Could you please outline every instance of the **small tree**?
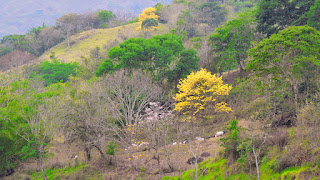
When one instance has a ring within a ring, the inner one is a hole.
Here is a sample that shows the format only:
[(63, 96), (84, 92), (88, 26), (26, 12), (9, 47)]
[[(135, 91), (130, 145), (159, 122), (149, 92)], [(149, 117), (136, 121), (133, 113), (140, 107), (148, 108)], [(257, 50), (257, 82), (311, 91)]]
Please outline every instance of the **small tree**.
[[(149, 19), (153, 19), (157, 21), (158, 23), (159, 16), (155, 14), (157, 10), (156, 8), (150, 7), (142, 11), (142, 15), (141, 13), (138, 18), (140, 26), (136, 29), (139, 30), (142, 28), (144, 27), (142, 25), (145, 20)], [(156, 29), (156, 27), (152, 26), (152, 27)]]
[(213, 105), (215, 112), (230, 112), (233, 110), (224, 102), (219, 100), (219, 96), (228, 95), (233, 86), (227, 84), (223, 84), (222, 77), (218, 77), (215, 75), (213, 75), (205, 69), (202, 69), (196, 73), (192, 72), (186, 79), (181, 80), (178, 86), (179, 91), (173, 99), (177, 101), (175, 105), (174, 111), (179, 112), (187, 116), (187, 121), (192, 123), (192, 130), (196, 119), (195, 117), (199, 117), (202, 111), (206, 109), (209, 105)]
[(57, 123), (58, 115), (54, 105), (58, 104), (54, 96), (59, 93), (57, 88), (51, 87), (52, 89), (45, 92), (37, 93), (37, 91), (42, 90), (31, 86), (28, 81), (22, 81), (20, 82), (16, 82), (12, 84), (11, 92), (13, 96), (10, 104), (9, 102), (3, 114), (4, 119), (14, 127), (15, 134), (21, 137), (28, 145), (23, 147), (21, 151), (23, 154), (23, 159), (31, 157), (36, 157), (40, 169), (43, 175), (43, 179), (47, 179), (44, 167), (44, 155), (47, 153), (45, 148), (49, 139), (50, 139), (57, 128)]
[(237, 120), (233, 120), (227, 128), (228, 132), (228, 134), (226, 138), (222, 138), (221, 140), (223, 143), (222, 145), (225, 149), (226, 155), (233, 155), (231, 156), (235, 159), (238, 159), (239, 157), (239, 152), (237, 149), (240, 143), (240, 129), (238, 126), (238, 122)]
[(52, 59), (52, 62), (48, 61), (44, 61), (39, 65), (38, 65), (31, 67), (34, 71), (32, 75), (31, 73), (31, 78), (36, 78), (34, 77), (40, 76), (46, 83), (46, 85), (48, 85), (60, 82), (60, 81), (64, 82), (68, 81), (70, 75), (76, 76), (78, 72), (77, 70), (79, 69), (79, 64), (76, 62), (70, 63), (66, 63), (62, 60)]
[(104, 28), (107, 28), (108, 27), (108, 23), (114, 18), (116, 17), (115, 14), (112, 13), (112, 11), (102, 10), (98, 12), (98, 20), (99, 20), (101, 25), (100, 26)]
[(76, 13), (69, 13), (71, 14), (66, 14), (57, 19), (56, 20), (56, 26), (62, 30), (66, 35), (67, 43), (67, 48), (71, 47), (70, 46), (70, 39), (71, 35), (75, 34), (79, 29), (79, 27), (81, 27), (80, 23), (81, 23), (80, 19), (80, 15)]

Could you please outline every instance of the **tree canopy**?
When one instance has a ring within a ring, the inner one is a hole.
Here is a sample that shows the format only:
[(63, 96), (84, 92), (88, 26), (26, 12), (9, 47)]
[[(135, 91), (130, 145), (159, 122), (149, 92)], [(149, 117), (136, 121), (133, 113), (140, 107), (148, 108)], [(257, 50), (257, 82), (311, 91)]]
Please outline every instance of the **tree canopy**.
[[(172, 34), (165, 34), (161, 35), (158, 35), (148, 39), (140, 38), (132, 38), (127, 40), (119, 45), (119, 47), (115, 47), (111, 49), (108, 54), (110, 59), (104, 60), (96, 72), (96, 76), (100, 76), (106, 73), (109, 73), (121, 68), (131, 71), (134, 69), (141, 69), (147, 71), (153, 75), (154, 79), (158, 81), (162, 80), (166, 77), (174, 75), (174, 77), (169, 77), (172, 81), (175, 79), (179, 79), (192, 70), (197, 69), (197, 63), (200, 59), (196, 56), (196, 52), (192, 50), (185, 50), (181, 39), (179, 36)], [(182, 66), (180, 62), (186, 63)]]
[(48, 61), (43, 61), (40, 65), (32, 67), (31, 70), (32, 71), (31, 78), (35, 78), (40, 76), (40, 79), (42, 79), (45, 81), (46, 85), (48, 85), (60, 82), (67, 82), (69, 78), (70, 75), (76, 76), (78, 72), (79, 68), (79, 64), (75, 62), (73, 63), (66, 63), (62, 60), (52, 59), (52, 62)]
[(247, 67), (248, 69), (253, 71), (256, 75), (266, 77), (279, 83), (275, 84), (280, 87), (286, 85), (292, 86), (294, 96), (296, 113), (298, 108), (298, 86), (301, 82), (305, 82), (314, 78), (319, 72), (320, 60), (320, 33), (314, 28), (307, 26), (294, 26), (283, 30), (278, 33), (273, 35), (269, 38), (267, 38), (262, 41), (255, 47), (251, 49), (249, 54), (252, 58)]
[(257, 30), (267, 35), (268, 37), (277, 32), (286, 28), (291, 25), (306, 25), (307, 21), (298, 19), (303, 18), (304, 14), (308, 12), (311, 6), (314, 4), (315, 0), (291, 0), (293, 1), (287, 0), (261, 0), (259, 6), (259, 10), (257, 16), (258, 23)]
[(216, 53), (216, 65), (220, 72), (233, 69), (238, 65), (240, 68), (240, 70), (245, 70), (243, 59), (244, 61), (247, 57), (248, 51), (250, 47), (251, 43), (257, 36), (255, 33), (255, 29), (254, 22), (255, 11), (251, 10), (239, 15), (239, 17), (227, 22), (223, 25), (217, 28), (214, 34), (210, 36), (210, 40), (213, 45), (214, 50)]
[(193, 72), (184, 79), (181, 80), (178, 86), (179, 91), (173, 99), (176, 100), (174, 111), (180, 112), (183, 114), (188, 116), (188, 121), (194, 121), (193, 117), (200, 114), (204, 110), (211, 104), (216, 112), (230, 112), (233, 110), (224, 102), (219, 100), (218, 97), (225, 95), (228, 95), (233, 86), (227, 84), (223, 84), (222, 77), (218, 77), (215, 75), (213, 75), (205, 69), (201, 69), (201, 70), (197, 72)]

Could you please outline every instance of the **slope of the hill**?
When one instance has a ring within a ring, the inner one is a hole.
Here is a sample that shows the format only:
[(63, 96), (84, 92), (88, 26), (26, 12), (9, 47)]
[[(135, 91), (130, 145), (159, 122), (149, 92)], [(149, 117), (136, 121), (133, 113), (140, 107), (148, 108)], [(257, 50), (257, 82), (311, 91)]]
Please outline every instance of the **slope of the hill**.
[(70, 38), (70, 48), (67, 47), (67, 40), (55, 46), (42, 55), (39, 59), (40, 61), (49, 59), (51, 52), (54, 52), (56, 58), (61, 59), (67, 62), (73, 61), (79, 61), (82, 56), (87, 57), (90, 55), (90, 51), (97, 47), (99, 47), (103, 50), (110, 48), (120, 42), (128, 38), (132, 37), (136, 37), (143, 34), (148, 33), (152, 35), (162, 34), (170, 31), (167, 26), (163, 24), (159, 24), (158, 30), (152, 32), (144, 32), (141, 30), (135, 30), (140, 25), (137, 23), (132, 24), (106, 29), (95, 29), (76, 34)]

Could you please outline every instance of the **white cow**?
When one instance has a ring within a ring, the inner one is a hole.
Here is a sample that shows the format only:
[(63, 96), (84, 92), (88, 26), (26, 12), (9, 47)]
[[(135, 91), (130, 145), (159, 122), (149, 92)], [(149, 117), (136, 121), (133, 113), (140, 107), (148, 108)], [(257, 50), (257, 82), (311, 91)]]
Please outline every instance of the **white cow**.
[(199, 141), (204, 141), (204, 138), (198, 137), (194, 138)]
[(148, 142), (141, 142), (143, 143), (139, 144), (139, 147), (146, 145), (150, 145), (149, 144)]
[(224, 134), (224, 132), (222, 131), (220, 131), (216, 133), (215, 137), (223, 136)]

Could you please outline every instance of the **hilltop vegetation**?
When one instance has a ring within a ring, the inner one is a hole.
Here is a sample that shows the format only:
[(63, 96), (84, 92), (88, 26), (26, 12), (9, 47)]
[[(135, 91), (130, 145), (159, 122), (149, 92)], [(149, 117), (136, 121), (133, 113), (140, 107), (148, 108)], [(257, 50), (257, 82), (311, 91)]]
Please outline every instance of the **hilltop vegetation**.
[[(119, 23), (119, 18), (111, 11), (99, 10), (89, 21), (78, 21), (84, 14), (67, 14), (58, 19), (55, 27), (39, 27), (24, 35), (7, 36), (1, 46), (6, 58), (11, 50), (38, 51), (39, 60), (20, 66), (15, 65), (0, 74), (0, 162), (0, 176), (16, 179), (222, 179), (318, 179), (320, 172), (319, 164), (320, 60), (319, 4), (320, 0), (271, 0), (244, 0), (239, 2), (235, 0), (176, 0), (170, 5), (157, 4), (144, 10), (137, 18)], [(61, 32), (63, 38), (49, 45), (41, 43), (47, 36), (41, 33), (50, 29)]]

